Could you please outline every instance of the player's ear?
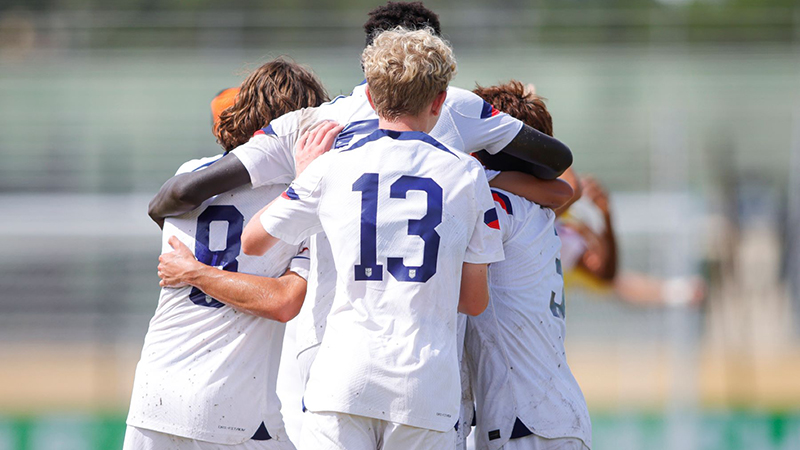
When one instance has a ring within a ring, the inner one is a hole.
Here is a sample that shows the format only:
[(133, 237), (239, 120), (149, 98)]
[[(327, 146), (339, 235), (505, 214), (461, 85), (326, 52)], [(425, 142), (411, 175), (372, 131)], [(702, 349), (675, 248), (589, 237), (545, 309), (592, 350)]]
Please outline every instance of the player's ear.
[(369, 103), (372, 108), (375, 109), (375, 106), (373, 102), (369, 88), (368, 84), (365, 88), (366, 95)]
[(447, 93), (446, 90), (441, 92), (435, 97), (433, 102), (431, 106), (431, 115), (438, 116), (441, 112)]

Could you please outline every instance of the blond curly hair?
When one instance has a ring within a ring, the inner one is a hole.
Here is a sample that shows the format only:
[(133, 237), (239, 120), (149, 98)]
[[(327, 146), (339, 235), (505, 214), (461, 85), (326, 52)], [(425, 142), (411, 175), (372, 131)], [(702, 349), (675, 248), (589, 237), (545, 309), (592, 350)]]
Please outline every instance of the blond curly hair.
[(399, 27), (392, 30), (385, 31), (376, 36), (372, 44), (365, 48), (361, 58), (367, 82), (376, 112), (382, 117), (392, 121), (406, 115), (417, 116), (440, 93), (446, 89), (456, 72), (456, 62), (452, 49), (447, 42), (433, 34), (430, 28), (412, 31)]

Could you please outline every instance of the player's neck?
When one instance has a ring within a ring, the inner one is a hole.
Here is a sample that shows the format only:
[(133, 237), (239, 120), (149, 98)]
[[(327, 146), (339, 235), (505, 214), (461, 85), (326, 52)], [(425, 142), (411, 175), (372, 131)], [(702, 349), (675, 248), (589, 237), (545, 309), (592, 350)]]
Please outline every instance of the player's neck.
[(379, 128), (387, 130), (398, 131), (418, 131), (428, 133), (432, 128), (428, 117), (421, 117), (422, 115), (418, 116), (402, 116), (395, 120), (391, 121), (381, 117), (379, 117)]

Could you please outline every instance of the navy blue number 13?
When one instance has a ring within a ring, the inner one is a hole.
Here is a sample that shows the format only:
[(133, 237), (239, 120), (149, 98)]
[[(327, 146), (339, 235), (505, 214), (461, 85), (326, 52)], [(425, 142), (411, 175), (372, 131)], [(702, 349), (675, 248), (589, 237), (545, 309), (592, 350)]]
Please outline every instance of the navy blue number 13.
[[(211, 205), (198, 216), (195, 240), (195, 255), (198, 261), (208, 265), (218, 267), (225, 271), (238, 272), (238, 262), (236, 258), (240, 255), (242, 233), (244, 221), (244, 217), (234, 206), (226, 205)], [(214, 251), (209, 250), (210, 240), (210, 232), (211, 222), (227, 222), (228, 226), (225, 249)], [(193, 287), (190, 294), (190, 300), (197, 305), (215, 308), (221, 308), (224, 304), (208, 296), (200, 290)]]
[[(423, 260), (421, 266), (406, 266), (400, 257), (387, 257), (388, 270), (396, 280), (408, 282), (425, 282), (436, 273), (440, 236), (434, 229), (442, 222), (442, 212), (443, 196), (441, 187), (432, 179), (412, 176), (402, 176), (390, 186), (390, 198), (405, 199), (408, 191), (424, 191), (427, 195), (427, 212), (421, 219), (409, 219), (408, 224), (408, 234), (418, 236), (424, 241)], [(377, 263), (377, 220), (379, 177), (377, 173), (365, 173), (353, 185), (353, 190), (362, 193), (361, 236), (361, 263), (355, 266), (355, 281), (379, 281), (383, 279), (382, 266)]]

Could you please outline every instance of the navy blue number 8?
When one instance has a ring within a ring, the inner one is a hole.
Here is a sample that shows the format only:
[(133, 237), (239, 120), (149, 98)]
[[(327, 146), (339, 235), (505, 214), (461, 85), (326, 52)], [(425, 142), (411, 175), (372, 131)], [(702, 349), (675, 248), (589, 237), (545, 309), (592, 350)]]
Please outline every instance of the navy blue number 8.
[[(234, 272), (238, 272), (238, 262), (236, 258), (240, 255), (242, 233), (244, 221), (244, 217), (234, 206), (226, 205), (212, 205), (198, 216), (195, 240), (195, 255), (199, 262), (212, 266), (219, 267), (223, 270)], [(228, 222), (227, 238), (225, 250), (211, 251), (209, 247), (210, 240), (209, 236), (211, 223), (217, 221)], [(193, 287), (189, 297), (194, 304), (201, 306), (216, 308), (221, 308), (224, 304), (208, 296), (200, 290)]]
[[(409, 219), (408, 224), (408, 234), (418, 236), (424, 241), (423, 260), (421, 266), (405, 266), (403, 258), (387, 257), (388, 270), (396, 280), (407, 282), (425, 282), (436, 273), (440, 235), (434, 230), (442, 221), (443, 192), (441, 188), (433, 179), (413, 176), (402, 176), (390, 186), (390, 198), (405, 198), (408, 191), (414, 190), (427, 192), (427, 213), (420, 219)], [(382, 281), (382, 266), (377, 263), (377, 217), (378, 173), (365, 173), (353, 185), (353, 190), (362, 192), (361, 239), (361, 264), (355, 266), (355, 281)]]

